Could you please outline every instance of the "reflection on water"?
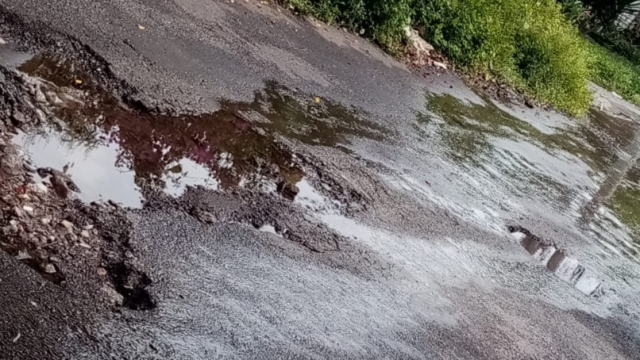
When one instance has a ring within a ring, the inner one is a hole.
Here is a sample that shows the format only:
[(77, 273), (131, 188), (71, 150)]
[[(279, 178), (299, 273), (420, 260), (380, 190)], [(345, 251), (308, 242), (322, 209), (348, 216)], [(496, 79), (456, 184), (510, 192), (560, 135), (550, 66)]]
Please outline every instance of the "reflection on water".
[(596, 278), (583, 266), (575, 259), (567, 256), (565, 252), (559, 249), (554, 245), (550, 244), (546, 244), (540, 239), (532, 235), (525, 229), (523, 233), (520, 229), (512, 229), (509, 230), (515, 235), (521, 239), (521, 244), (535, 259), (560, 278), (576, 287), (579, 290), (586, 295), (599, 296), (604, 292), (601, 281)]
[[(568, 217), (570, 221), (596, 235), (609, 251), (637, 258), (640, 242), (639, 229), (640, 219), (640, 191), (638, 187), (639, 170), (634, 166), (640, 153), (640, 127), (637, 122), (627, 118), (607, 116), (593, 109), (585, 118), (568, 120), (560, 115), (521, 113), (517, 110), (506, 108), (487, 99), (482, 103), (473, 103), (450, 96), (428, 94), (426, 111), (418, 114), (416, 127), (426, 141), (439, 143), (450, 160), (454, 161), (473, 182), (467, 181), (470, 186), (478, 187), (483, 178), (516, 196)], [(498, 198), (497, 202), (504, 203), (506, 198)]]
[[(311, 144), (330, 146), (348, 143), (349, 136), (361, 136), (379, 139), (386, 133), (384, 129), (361, 118), (356, 111), (327, 100), (314, 97), (291, 90), (274, 82), (269, 82), (264, 90), (256, 92), (252, 103), (221, 101), (221, 110), (208, 114), (172, 116), (155, 114), (125, 108), (70, 62), (55, 55), (38, 55), (20, 66), (18, 70), (28, 75), (25, 79), (33, 89), (35, 104), (48, 115), (48, 124), (40, 130), (21, 135), (17, 139), (31, 155), (37, 165), (61, 168), (66, 163), (73, 163), (70, 173), (82, 189), (84, 196), (95, 198), (99, 195), (115, 199), (132, 206), (139, 202), (138, 187), (149, 183), (163, 188), (173, 194), (179, 194), (186, 185), (201, 185), (224, 189), (239, 186), (271, 191), (290, 188), (302, 178), (303, 170), (293, 154), (276, 140), (275, 133)], [(283, 191), (288, 197), (296, 192)]]

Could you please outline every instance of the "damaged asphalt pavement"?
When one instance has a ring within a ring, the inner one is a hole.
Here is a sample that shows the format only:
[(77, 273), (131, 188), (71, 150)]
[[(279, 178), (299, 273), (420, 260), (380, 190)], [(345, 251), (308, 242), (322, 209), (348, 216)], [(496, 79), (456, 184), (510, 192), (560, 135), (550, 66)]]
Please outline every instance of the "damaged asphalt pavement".
[(583, 119), (571, 119), (554, 112), (498, 102), (468, 87), (455, 74), (441, 68), (412, 69), (389, 57), (362, 37), (300, 17), (273, 3), (253, 1), (181, 0), (148, 1), (0, 0), (0, 345), (0, 359), (146, 359), (289, 358), (312, 359), (640, 359), (640, 239), (631, 215), (639, 202), (640, 110), (596, 87), (594, 109)]

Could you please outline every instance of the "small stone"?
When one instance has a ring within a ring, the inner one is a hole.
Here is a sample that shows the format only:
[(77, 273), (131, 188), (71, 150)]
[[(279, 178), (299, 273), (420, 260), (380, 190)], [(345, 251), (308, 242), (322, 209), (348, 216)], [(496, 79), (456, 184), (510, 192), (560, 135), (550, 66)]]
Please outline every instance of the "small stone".
[(118, 306), (122, 306), (124, 297), (113, 288), (111, 286), (105, 285), (103, 288), (103, 290), (110, 299), (110, 300), (112, 304)]
[(27, 185), (27, 189), (30, 191), (34, 193), (41, 194), (45, 194), (48, 192), (48, 188), (47, 187), (44, 183), (40, 182), (38, 183), (32, 183)]
[(205, 211), (197, 211), (196, 216), (201, 222), (209, 224), (216, 223), (217, 219), (215, 215), (209, 212)]
[(278, 191), (285, 197), (289, 199), (294, 199), (297, 194), (298, 194), (299, 190), (297, 186), (288, 182), (282, 181), (284, 182), (279, 183), (278, 186)]
[(60, 258), (54, 256), (50, 256), (49, 259), (51, 262), (55, 263), (59, 263), (61, 261)]
[(51, 234), (48, 238), (48, 239), (52, 244), (55, 240), (55, 237), (52, 235)]
[(16, 256), (16, 259), (19, 260), (27, 260), (32, 259), (32, 258), (28, 252), (23, 250), (20, 250)]
[(26, 205), (24, 205), (23, 208), (24, 211), (30, 214), (32, 214), (34, 212), (34, 208), (30, 206)]
[(34, 173), (36, 172), (35, 168), (34, 168), (30, 165), (26, 163), (24, 163), (23, 166), (24, 170), (30, 173)]
[(28, 194), (24, 193), (26, 194), (19, 194), (18, 197), (19, 198), (23, 200), (29, 201), (31, 198)]
[(47, 225), (50, 224), (51, 220), (50, 218), (44, 218), (40, 219), (40, 221), (43, 225)]
[(90, 224), (83, 227), (85, 228), (83, 229), (88, 230), (92, 230), (94, 227), (94, 225)]
[(15, 112), (14, 114), (13, 112), (11, 119), (14, 123), (16, 126), (24, 124), (26, 121), (25, 115), (19, 112)]
[(21, 218), (25, 216), (24, 211), (20, 208), (16, 206), (12, 209), (13, 214), (18, 218)]
[(19, 229), (18, 227), (19, 223), (19, 221), (15, 220), (11, 220), (9, 221), (10, 227), (10, 231), (13, 233), (17, 233)]
[(107, 270), (101, 267), (98, 267), (97, 270), (97, 275), (103, 277), (107, 275)]
[(447, 65), (441, 62), (435, 61), (432, 62), (433, 66), (444, 69), (445, 70), (447, 70)]
[(44, 272), (47, 273), (51, 274), (56, 273), (57, 270), (53, 264), (47, 264), (45, 267)]
[(62, 220), (60, 224), (66, 228), (69, 232), (72, 232), (74, 227), (74, 225), (70, 222), (66, 220)]
[(90, 236), (89, 232), (86, 230), (82, 230), (80, 234), (81, 236), (85, 238), (89, 238)]
[(79, 242), (79, 246), (80, 246), (87, 249), (91, 249), (91, 246), (81, 241)]

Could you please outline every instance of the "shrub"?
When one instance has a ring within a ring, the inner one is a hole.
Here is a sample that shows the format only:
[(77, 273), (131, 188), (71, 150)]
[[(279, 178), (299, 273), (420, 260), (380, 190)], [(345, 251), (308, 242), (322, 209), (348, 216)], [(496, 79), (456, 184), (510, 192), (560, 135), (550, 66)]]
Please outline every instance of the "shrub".
[(572, 113), (580, 113), (586, 110), (590, 102), (590, 94), (587, 88), (588, 68), (588, 55), (578, 30), (563, 16), (560, 5), (554, 0), (421, 0), (416, 15), (416, 22), (424, 28), (424, 36), (453, 61), (476, 72), (488, 73), (517, 87), (545, 102)]
[(411, 25), (413, 0), (284, 0), (295, 7), (304, 14), (308, 14), (326, 22), (346, 27), (356, 32), (361, 32), (374, 40), (390, 53), (396, 53), (402, 48), (404, 41), (404, 26)]
[(614, 91), (626, 99), (640, 106), (640, 68), (622, 56), (618, 55), (595, 43), (588, 43), (588, 48), (590, 52), (592, 77), (593, 81), (599, 84), (609, 90)]
[[(426, 40), (430, 42), (453, 62), (473, 72), (504, 81), (522, 90), (541, 101), (573, 114), (585, 112), (590, 104), (591, 96), (586, 83), (590, 79), (630, 99), (640, 99), (640, 72), (634, 65), (583, 38), (574, 24), (584, 19), (584, 9), (577, 0), (511, 0), (280, 0), (292, 4), (302, 12), (365, 34), (393, 54), (401, 50), (404, 42), (404, 27), (409, 24), (421, 29)], [(630, 53), (636, 49), (626, 48), (618, 51)]]

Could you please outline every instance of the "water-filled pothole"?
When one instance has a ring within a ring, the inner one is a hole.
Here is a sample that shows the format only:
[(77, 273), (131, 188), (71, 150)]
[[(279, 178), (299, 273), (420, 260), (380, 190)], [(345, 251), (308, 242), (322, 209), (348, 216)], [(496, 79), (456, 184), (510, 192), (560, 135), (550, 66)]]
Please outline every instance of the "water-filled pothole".
[(83, 192), (79, 195), (83, 200), (112, 199), (129, 206), (139, 206), (142, 197), (139, 189), (150, 183), (178, 196), (187, 185), (202, 185), (216, 189), (227, 189), (238, 186), (270, 192), (277, 191), (288, 197), (296, 196), (295, 185), (303, 176), (302, 166), (294, 154), (277, 140), (278, 135), (315, 145), (335, 146), (348, 143), (350, 135), (378, 139), (386, 134), (383, 128), (363, 119), (353, 109), (319, 98), (291, 90), (274, 82), (268, 83), (265, 89), (256, 92), (253, 102), (221, 101), (221, 110), (209, 114), (170, 116), (129, 109), (107, 93), (69, 61), (57, 56), (44, 54), (34, 57), (17, 68), (24, 74), (35, 104), (40, 110), (45, 124), (15, 138), (38, 166), (49, 166), (59, 169), (68, 164), (70, 175)]

